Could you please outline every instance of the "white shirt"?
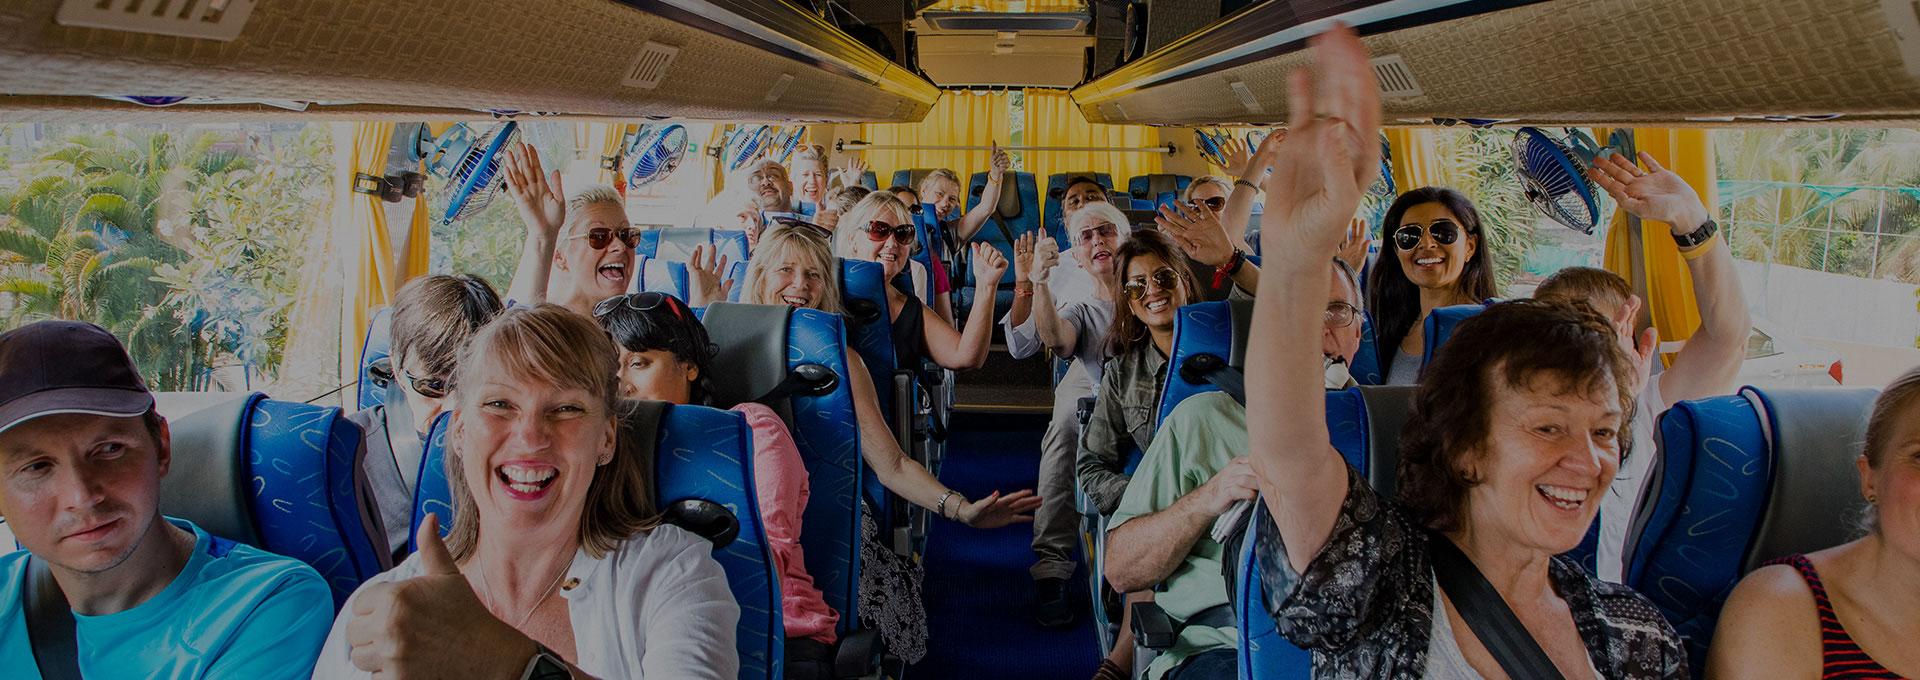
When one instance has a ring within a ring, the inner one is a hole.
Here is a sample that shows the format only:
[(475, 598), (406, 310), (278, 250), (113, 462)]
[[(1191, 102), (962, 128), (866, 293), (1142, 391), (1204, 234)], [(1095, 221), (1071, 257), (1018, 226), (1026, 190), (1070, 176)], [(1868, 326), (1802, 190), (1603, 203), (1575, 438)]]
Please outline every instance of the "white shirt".
[[(596, 560), (582, 550), (577, 553), (562, 584), (578, 579), (578, 585), (559, 593), (567, 600), (576, 649), (576, 665), (587, 673), (603, 679), (737, 678), (739, 663), (735, 637), (739, 610), (720, 564), (712, 558), (710, 542), (669, 524), (627, 539), (618, 549)], [(351, 599), (338, 615), (315, 667), (313, 678), (372, 678), (352, 664), (345, 630), (354, 610)], [(394, 568), (371, 579), (355, 593), (354, 598), (370, 584), (405, 580), (423, 573), (416, 553)]]
[(1660, 456), (1656, 448), (1654, 431), (1659, 416), (1669, 406), (1663, 401), (1659, 388), (1659, 374), (1650, 377), (1636, 400), (1635, 411), (1630, 425), (1632, 442), (1613, 482), (1602, 499), (1598, 542), (1597, 575), (1604, 581), (1623, 583), (1627, 556), (1624, 552), (1634, 513), (1647, 487), (1654, 461)]

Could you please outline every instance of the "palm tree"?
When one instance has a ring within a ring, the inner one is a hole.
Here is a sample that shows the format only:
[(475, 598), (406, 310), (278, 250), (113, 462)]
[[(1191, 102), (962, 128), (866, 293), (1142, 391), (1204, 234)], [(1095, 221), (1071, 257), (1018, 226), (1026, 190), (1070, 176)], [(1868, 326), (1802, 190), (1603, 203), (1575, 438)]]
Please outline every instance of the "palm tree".
[(1872, 189), (1856, 192), (1855, 187), (1908, 187), (1920, 179), (1920, 131), (1901, 129), (1800, 128), (1725, 131), (1715, 134), (1717, 173), (1723, 183), (1722, 202), (1737, 257), (1838, 273), (1899, 279), (1920, 283), (1920, 238), (1900, 237), (1904, 234), (1920, 234), (1920, 207), (1908, 193)]

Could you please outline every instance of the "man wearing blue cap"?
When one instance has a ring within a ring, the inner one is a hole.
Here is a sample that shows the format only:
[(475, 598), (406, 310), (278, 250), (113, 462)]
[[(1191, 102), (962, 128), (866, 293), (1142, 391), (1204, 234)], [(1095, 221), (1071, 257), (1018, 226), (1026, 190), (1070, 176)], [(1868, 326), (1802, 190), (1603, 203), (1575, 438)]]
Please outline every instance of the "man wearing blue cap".
[(46, 320), (0, 334), (0, 512), (23, 549), (0, 557), (0, 667), (7, 678), (306, 678), (329, 630), (333, 613), (331, 593), (317, 571), (297, 561), (214, 537), (187, 521), (163, 517), (159, 510), (160, 483), (172, 460), (168, 427), (121, 343), (98, 325)]

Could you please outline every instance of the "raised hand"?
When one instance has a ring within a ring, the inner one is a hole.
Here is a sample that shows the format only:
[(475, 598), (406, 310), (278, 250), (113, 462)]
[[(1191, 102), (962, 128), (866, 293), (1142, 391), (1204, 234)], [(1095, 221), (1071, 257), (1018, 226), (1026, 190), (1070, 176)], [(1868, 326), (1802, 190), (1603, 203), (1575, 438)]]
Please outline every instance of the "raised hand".
[(472, 678), (499, 677), (501, 668), (523, 668), (538, 650), (535, 642), (487, 611), (439, 537), (437, 516), (429, 514), (416, 534), (423, 574), (412, 579), (369, 585), (352, 598), (352, 618), (345, 629), (354, 666), (382, 678), (464, 677)]
[(1035, 242), (1033, 251), (1031, 268), (1029, 272), (1029, 280), (1038, 285), (1044, 285), (1048, 280), (1054, 267), (1059, 263), (1059, 247), (1055, 239), (1048, 237), (1039, 239)]
[(1693, 188), (1675, 173), (1661, 166), (1654, 157), (1645, 152), (1639, 152), (1639, 159), (1647, 168), (1643, 171), (1621, 153), (1609, 153), (1596, 160), (1588, 175), (1621, 206), (1642, 219), (1667, 223), (1675, 234), (1690, 234), (1710, 219), (1710, 212)]
[(695, 245), (687, 266), (689, 277), (689, 307), (704, 307), (713, 302), (724, 302), (728, 300), (734, 282), (726, 278), (729, 264), (728, 256), (719, 253), (719, 247), (708, 244)]
[(974, 281), (989, 285), (998, 282), (1009, 267), (1009, 263), (996, 247), (983, 242), (977, 242), (972, 245), (971, 259)]
[(1003, 149), (999, 148), (996, 142), (991, 142), (991, 165), (994, 172), (988, 176), (989, 181), (997, 182), (1002, 180), (1005, 172), (1011, 168), (1012, 162), (1010, 155)]
[(548, 174), (543, 173), (538, 153), (531, 145), (521, 142), (509, 147), (502, 160), (502, 170), (507, 191), (514, 200), (518, 211), (531, 236), (541, 236), (550, 240), (556, 238), (565, 221), (566, 200), (560, 173), (557, 169)]
[(1297, 70), (1289, 76), (1289, 122), (1294, 126), (1285, 144), (1262, 144), (1251, 169), (1272, 168), (1263, 186), (1268, 197), (1262, 232), (1263, 251), (1319, 260), (1335, 254), (1366, 189), (1378, 174), (1380, 107), (1378, 86), (1366, 49), (1352, 29), (1341, 26), (1310, 39), (1316, 63), (1315, 71)]
[(983, 498), (961, 505), (955, 512), (955, 519), (971, 527), (985, 529), (996, 528), (1016, 523), (1029, 523), (1033, 521), (1032, 512), (1040, 507), (1042, 499), (1031, 490), (1024, 490), (1003, 496), (997, 491)]
[(1039, 232), (1028, 232), (1016, 238), (1013, 245), (1014, 254), (1013, 265), (1016, 283), (1028, 281), (1035, 255), (1035, 235)]
[(1364, 267), (1371, 241), (1368, 222), (1363, 217), (1354, 217), (1350, 222), (1348, 234), (1340, 247), (1338, 257), (1356, 272), (1360, 272)]
[(1185, 252), (1196, 261), (1208, 266), (1218, 267), (1229, 262), (1234, 252), (1235, 246), (1216, 213), (1206, 206), (1197, 204), (1185, 207), (1193, 212), (1185, 212), (1179, 207), (1170, 204), (1161, 206), (1155, 220), (1160, 230), (1165, 233)]
[(842, 186), (854, 186), (859, 185), (867, 169), (866, 163), (858, 157), (849, 157), (845, 166), (840, 173), (840, 181)]

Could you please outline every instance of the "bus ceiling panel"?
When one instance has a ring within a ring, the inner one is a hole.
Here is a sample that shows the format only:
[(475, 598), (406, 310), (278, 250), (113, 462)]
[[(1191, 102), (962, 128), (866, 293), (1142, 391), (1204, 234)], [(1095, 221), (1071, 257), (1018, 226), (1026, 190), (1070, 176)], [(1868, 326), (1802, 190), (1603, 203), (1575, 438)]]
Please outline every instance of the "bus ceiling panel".
[(1012, 86), (1067, 88), (1079, 84), (1085, 76), (1086, 49), (1094, 43), (1089, 36), (1048, 36), (1023, 34), (1003, 39), (991, 34), (921, 34), (918, 39), (918, 63), (929, 77), (943, 87)]
[[(94, 6), (103, 0), (16, 0), (0, 4), (0, 94), (78, 98), (96, 95), (178, 96), (345, 103), (413, 110), (499, 110), (551, 112), (582, 117), (917, 122), (939, 97), (938, 89), (794, 4), (776, 0), (359, 0), (231, 0), (252, 7), (231, 39), (167, 35), (152, 28), (105, 28), (64, 15), (68, 5)], [(104, 102), (104, 109), (121, 110), (118, 102)], [(104, 0), (117, 6), (132, 0)]]
[(1523, 123), (1620, 123), (1708, 125), (1757, 121), (1759, 116), (1844, 114), (1842, 122), (1907, 121), (1920, 114), (1920, 23), (1912, 3), (1875, 0), (1688, 0), (1679, 3), (1626, 0), (1272, 0), (1249, 8), (1073, 90), (1072, 96), (1090, 121), (1106, 123), (1209, 124), (1286, 122), (1286, 73), (1310, 64), (1304, 40), (1338, 20), (1358, 27), (1386, 87), (1383, 102), (1388, 123), (1426, 121), (1437, 117), (1509, 119)]

